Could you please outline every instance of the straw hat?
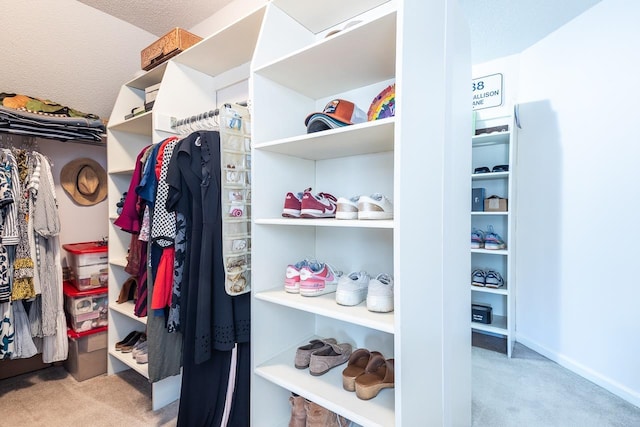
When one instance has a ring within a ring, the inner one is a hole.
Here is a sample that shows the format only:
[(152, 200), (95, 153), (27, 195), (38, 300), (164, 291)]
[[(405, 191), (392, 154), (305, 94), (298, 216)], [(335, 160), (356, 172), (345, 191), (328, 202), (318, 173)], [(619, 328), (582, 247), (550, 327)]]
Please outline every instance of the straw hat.
[(107, 175), (102, 166), (95, 161), (89, 158), (80, 158), (71, 161), (63, 167), (60, 173), (60, 181), (63, 188), (68, 195), (79, 205), (88, 206), (96, 204), (105, 199), (107, 195)]

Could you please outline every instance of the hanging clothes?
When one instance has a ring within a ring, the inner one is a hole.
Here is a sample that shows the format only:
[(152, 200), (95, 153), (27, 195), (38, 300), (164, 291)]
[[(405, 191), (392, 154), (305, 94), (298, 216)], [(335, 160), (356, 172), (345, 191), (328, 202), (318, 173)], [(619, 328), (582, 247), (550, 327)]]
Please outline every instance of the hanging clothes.
[[(232, 350), (237, 343), (245, 343), (238, 351), (248, 353), (250, 334), (250, 295), (246, 294), (232, 297), (226, 293), (224, 284), (225, 278), (222, 249), (220, 134), (214, 131), (201, 131), (192, 134), (181, 140), (175, 148), (166, 179), (170, 186), (167, 203), (167, 210), (182, 214), (186, 220), (186, 239), (188, 243), (181, 290), (180, 325), (184, 335), (183, 371), (178, 426), (219, 426), (223, 418), (231, 362)], [(249, 426), (249, 409), (247, 396), (246, 406), (232, 411), (228, 425)], [(236, 380), (236, 394), (249, 396), (249, 376), (247, 370), (237, 369), (243, 372)]]

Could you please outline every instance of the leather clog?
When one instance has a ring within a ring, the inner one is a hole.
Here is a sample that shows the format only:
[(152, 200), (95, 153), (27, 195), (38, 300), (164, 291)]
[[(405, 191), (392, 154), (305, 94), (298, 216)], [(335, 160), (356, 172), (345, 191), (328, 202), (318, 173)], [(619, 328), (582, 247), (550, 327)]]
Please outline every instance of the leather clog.
[(348, 366), (342, 371), (343, 384), (343, 388), (348, 391), (355, 392), (355, 381), (357, 377), (365, 373), (365, 370), (372, 356), (382, 356), (381, 352), (374, 351), (370, 352), (367, 348), (359, 348), (352, 353), (348, 361)]
[(365, 373), (359, 376), (355, 380), (355, 390), (357, 397), (363, 400), (368, 400), (374, 398), (383, 388), (394, 388), (394, 359), (386, 359), (382, 356), (374, 355), (370, 360), (365, 370)]

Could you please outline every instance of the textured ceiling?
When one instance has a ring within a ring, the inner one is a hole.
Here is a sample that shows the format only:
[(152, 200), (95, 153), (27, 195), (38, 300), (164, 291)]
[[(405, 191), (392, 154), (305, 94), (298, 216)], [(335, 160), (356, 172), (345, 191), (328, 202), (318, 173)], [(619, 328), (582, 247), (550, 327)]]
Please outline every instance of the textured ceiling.
[(108, 0), (78, 0), (78, 1), (122, 20), (151, 33), (159, 37), (165, 34), (175, 27), (188, 29), (214, 14), (233, 0)]

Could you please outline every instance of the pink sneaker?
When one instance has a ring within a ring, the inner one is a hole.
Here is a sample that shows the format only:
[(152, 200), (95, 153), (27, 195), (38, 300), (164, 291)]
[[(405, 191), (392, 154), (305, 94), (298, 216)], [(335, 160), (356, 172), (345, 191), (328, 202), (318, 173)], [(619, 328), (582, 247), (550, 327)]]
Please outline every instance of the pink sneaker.
[(303, 266), (300, 270), (300, 280), (299, 291), (302, 296), (316, 296), (336, 292), (338, 281), (342, 274), (342, 272), (336, 270), (326, 263), (310, 262), (308, 266)]
[(311, 187), (302, 192), (294, 193), (290, 192), (286, 194), (282, 215), (283, 217), (294, 218), (299, 218), (301, 213), (301, 203), (304, 192), (311, 191)]
[(299, 293), (300, 285), (300, 270), (304, 267), (309, 265), (309, 261), (306, 259), (295, 264), (291, 264), (287, 266), (285, 275), (284, 286), (286, 292), (291, 293)]
[(301, 212), (300, 216), (303, 218), (334, 218), (336, 213), (337, 201), (336, 197), (328, 193), (320, 193), (316, 195), (311, 194), (310, 190), (304, 192), (301, 203)]

